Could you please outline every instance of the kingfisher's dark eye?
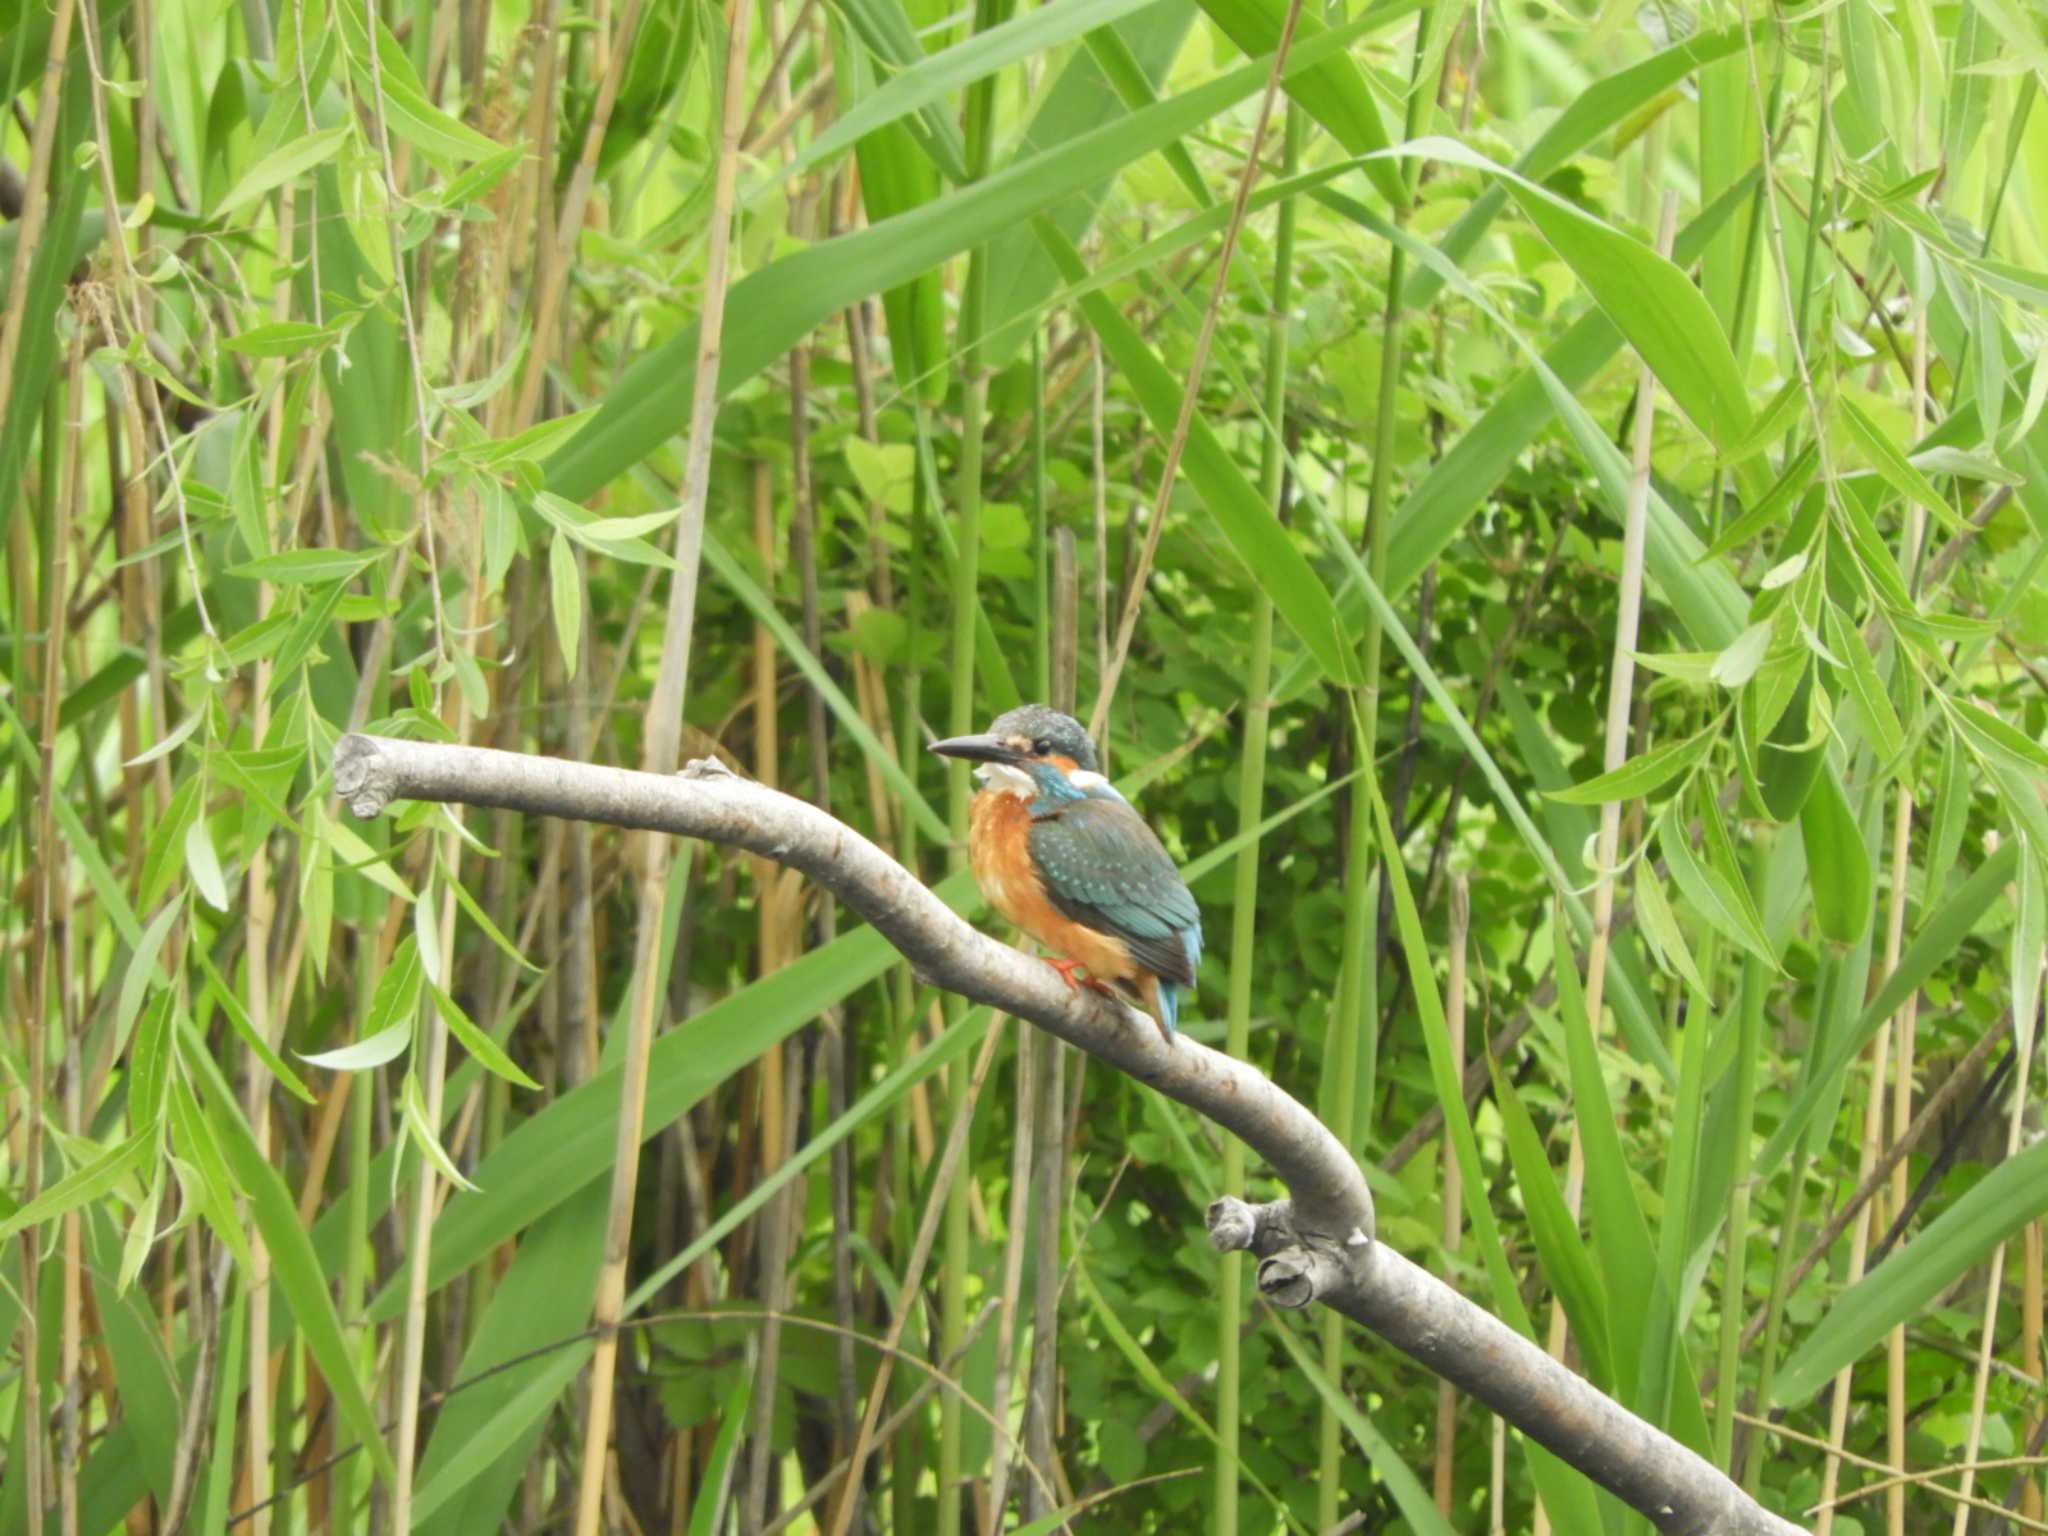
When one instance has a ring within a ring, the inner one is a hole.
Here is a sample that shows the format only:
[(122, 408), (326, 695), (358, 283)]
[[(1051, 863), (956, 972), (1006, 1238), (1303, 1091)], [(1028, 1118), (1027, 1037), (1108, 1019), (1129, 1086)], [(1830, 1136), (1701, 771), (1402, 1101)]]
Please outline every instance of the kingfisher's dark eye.
[(1053, 745), (1049, 738), (1040, 738), (1033, 741), (1032, 746), (1033, 754), (1040, 756), (1047, 756), (1051, 755)]

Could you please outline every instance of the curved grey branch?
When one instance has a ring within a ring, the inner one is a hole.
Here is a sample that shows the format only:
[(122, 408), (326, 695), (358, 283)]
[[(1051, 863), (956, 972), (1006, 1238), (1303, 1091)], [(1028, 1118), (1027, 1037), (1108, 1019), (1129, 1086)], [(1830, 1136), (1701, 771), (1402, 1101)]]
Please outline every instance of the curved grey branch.
[(1226, 1198), (1210, 1208), (1210, 1230), (1217, 1245), (1261, 1254), (1260, 1287), (1278, 1305), (1329, 1304), (1495, 1408), (1503, 1417), (1648, 1516), (1666, 1536), (1783, 1536), (1801, 1529), (1764, 1511), (1708, 1462), (1633, 1416), (1489, 1314), (1374, 1239), (1373, 1203), (1357, 1162), (1313, 1114), (1252, 1067), (1182, 1036), (1168, 1045), (1148, 1019), (1098, 994), (1070, 990), (1051, 968), (975, 930), (886, 852), (830, 815), (703, 759), (671, 777), (495, 750), (349, 734), (336, 746), (334, 787), (358, 817), (374, 817), (396, 798), (489, 806), (686, 836), (743, 849), (810, 874), (882, 933), (927, 980), (1034, 1024), (1231, 1130), (1266, 1161), (1291, 1198), (1261, 1207)]

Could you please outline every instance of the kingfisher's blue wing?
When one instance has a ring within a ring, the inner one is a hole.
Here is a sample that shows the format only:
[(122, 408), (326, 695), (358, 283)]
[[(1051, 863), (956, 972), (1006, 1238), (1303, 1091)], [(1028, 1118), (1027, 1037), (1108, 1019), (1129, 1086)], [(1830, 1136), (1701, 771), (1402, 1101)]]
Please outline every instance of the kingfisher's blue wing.
[(1121, 799), (1093, 795), (1060, 805), (1056, 811), (1034, 818), (1029, 831), (1030, 851), (1054, 908), (1073, 921), (1124, 940), (1140, 963), (1168, 982), (1192, 988), (1201, 947), (1199, 909), (1169, 854), (1136, 811)]

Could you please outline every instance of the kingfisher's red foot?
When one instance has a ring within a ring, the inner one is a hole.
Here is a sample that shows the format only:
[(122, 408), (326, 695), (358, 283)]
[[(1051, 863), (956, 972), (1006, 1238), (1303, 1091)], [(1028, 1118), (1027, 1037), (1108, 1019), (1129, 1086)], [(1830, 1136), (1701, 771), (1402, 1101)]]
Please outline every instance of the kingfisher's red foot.
[(1117, 995), (1112, 988), (1091, 976), (1077, 978), (1075, 973), (1085, 969), (1084, 963), (1077, 960), (1045, 957), (1047, 963), (1059, 972), (1070, 987), (1078, 991), (1084, 986), (1103, 995), (1113, 998)]

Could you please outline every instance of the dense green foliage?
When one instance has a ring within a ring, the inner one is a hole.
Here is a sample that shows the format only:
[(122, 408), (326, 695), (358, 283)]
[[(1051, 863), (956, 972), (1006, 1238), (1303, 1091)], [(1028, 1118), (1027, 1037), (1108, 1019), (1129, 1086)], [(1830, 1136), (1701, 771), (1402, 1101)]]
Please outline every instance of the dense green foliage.
[[(1561, 1303), (1579, 1369), (1798, 1520), (1821, 1499), (1832, 1433), (1855, 1489), (1897, 1458), (1928, 1479), (1845, 1507), (1837, 1529), (1934, 1529), (1966, 1461), (2040, 1454), (2043, 1143), (2027, 1130), (2048, 906), (2048, 350), (2048, 29), (2011, 0), (1855, 0), (1792, 12), (1418, 3), (1289, 12), (1280, 0), (764, 1), (740, 35), (736, 211), (716, 174), (736, 13), (689, 0), (564, 5), (62, 0), (0, 9), (13, 118), (1, 134), (0, 861), (5, 1040), (0, 1532), (195, 1529), (303, 1530), (572, 1528), (627, 1039), (636, 988), (661, 999), (630, 1241), (606, 1528), (757, 1531), (846, 1459), (893, 1323), (902, 1340), (859, 1516), (877, 1531), (998, 1529), (1104, 1495), (1077, 1523), (1122, 1530), (1527, 1529), (1649, 1528), (1511, 1435), (1496, 1509), (1491, 1417), (1465, 1403), (1440, 1448), (1435, 1380), (1368, 1338), (1265, 1310), (1202, 1235), (1204, 1204), (1248, 1175), (1210, 1128), (1136, 1084), (1067, 1057), (932, 993), (792, 874), (711, 848), (684, 850), (657, 901), (624, 834), (416, 804), (359, 824), (332, 797), (332, 745), (349, 728), (641, 766), (675, 582), (689, 594), (683, 746), (829, 806), (978, 914), (956, 842), (968, 785), (922, 744), (1067, 688), (1100, 717), (1111, 770), (1187, 866), (1209, 939), (1187, 1033), (1243, 1052), (1356, 1146), (1381, 1202), (1380, 1237), (1541, 1338)], [(685, 496), (701, 328), (725, 215), (733, 233), (707, 499)], [(1946, 1091), (1874, 1204), (1825, 1227), (1936, 1091)], [(1986, 1469), (1974, 1496), (2041, 1518), (2039, 1463)], [(1444, 1012), (1461, 1002), (1487, 1083), (1466, 1114)], [(1453, 965), (1457, 881), (1469, 887), (1469, 983), (1446, 998)], [(1445, 1244), (1447, 1109), (1469, 1233)], [(1025, 1407), (1038, 1366), (1057, 1371), (1054, 1422)], [(635, 974), (635, 932), (654, 922), (662, 974)]]

